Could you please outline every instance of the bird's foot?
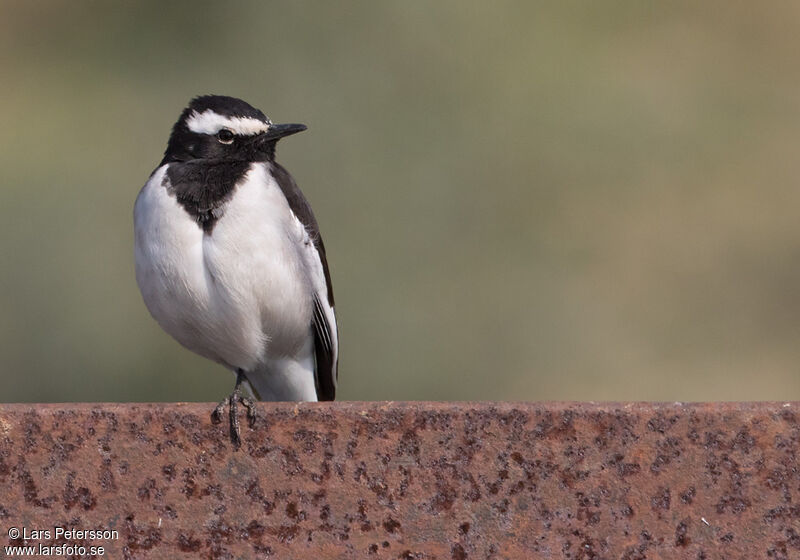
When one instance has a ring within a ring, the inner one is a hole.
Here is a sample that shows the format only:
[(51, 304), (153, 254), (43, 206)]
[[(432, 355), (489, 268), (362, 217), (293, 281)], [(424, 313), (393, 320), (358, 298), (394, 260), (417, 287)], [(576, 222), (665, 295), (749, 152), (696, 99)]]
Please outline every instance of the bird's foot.
[(240, 425), (238, 415), (238, 403), (240, 403), (246, 408), (247, 414), (248, 424), (251, 429), (254, 427), (256, 419), (256, 412), (254, 402), (249, 398), (242, 395), (240, 387), (245, 378), (244, 374), (241, 370), (237, 372), (237, 378), (235, 388), (231, 394), (220, 402), (211, 414), (211, 419), (214, 424), (218, 424), (222, 421), (222, 417), (226, 404), (229, 406), (229, 419), (230, 435), (231, 441), (236, 449), (239, 449), (241, 445)]

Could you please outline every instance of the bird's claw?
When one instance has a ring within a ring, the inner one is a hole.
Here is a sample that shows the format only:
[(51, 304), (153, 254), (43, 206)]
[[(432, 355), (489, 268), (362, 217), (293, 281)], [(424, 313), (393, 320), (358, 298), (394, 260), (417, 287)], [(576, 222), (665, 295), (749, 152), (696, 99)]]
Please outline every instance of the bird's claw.
[(248, 425), (251, 429), (255, 426), (256, 418), (256, 411), (254, 402), (249, 398), (242, 395), (240, 385), (245, 376), (238, 372), (236, 385), (233, 392), (219, 403), (215, 408), (211, 415), (211, 420), (213, 424), (218, 424), (222, 421), (222, 417), (226, 404), (229, 409), (229, 417), (230, 435), (231, 441), (235, 448), (239, 449), (241, 445), (241, 440), (240, 425), (238, 415), (238, 403), (240, 403), (245, 407), (248, 421)]
[(257, 417), (255, 405), (252, 399), (246, 397), (242, 397), (241, 402), (246, 409), (247, 413), (248, 425), (251, 429), (255, 427), (256, 419)]

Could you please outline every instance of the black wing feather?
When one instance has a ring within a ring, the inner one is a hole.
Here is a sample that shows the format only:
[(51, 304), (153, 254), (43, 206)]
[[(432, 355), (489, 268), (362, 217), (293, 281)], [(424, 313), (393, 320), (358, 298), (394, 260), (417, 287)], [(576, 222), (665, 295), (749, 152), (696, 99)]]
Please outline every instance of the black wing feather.
[(338, 363), (334, 363), (334, 352), (330, 335), (329, 325), (319, 300), (315, 294), (314, 301), (313, 328), (315, 337), (315, 354), (317, 367), (315, 381), (318, 399), (322, 401), (335, 401), (336, 379), (338, 375)]
[[(318, 399), (322, 401), (331, 401), (335, 399), (336, 381), (338, 377), (338, 353), (332, 345), (331, 329), (335, 329), (336, 325), (329, 324), (321, 302), (315, 293), (314, 298), (314, 310), (312, 324), (315, 340), (316, 367), (315, 378)], [(320, 234), (318, 225), (310, 205), (287, 170), (277, 163), (272, 162), (272, 173), (291, 209), (306, 229), (318, 253), (322, 265), (327, 291), (326, 295), (329, 307), (334, 308), (334, 299), (332, 285), (324, 245)]]

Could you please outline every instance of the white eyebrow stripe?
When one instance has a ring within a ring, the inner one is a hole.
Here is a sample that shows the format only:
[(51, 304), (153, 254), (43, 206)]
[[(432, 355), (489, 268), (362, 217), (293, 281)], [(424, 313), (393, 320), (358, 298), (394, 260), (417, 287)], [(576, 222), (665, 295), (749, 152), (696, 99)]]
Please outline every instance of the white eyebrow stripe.
[(267, 131), (270, 123), (266, 123), (258, 119), (246, 117), (228, 117), (219, 114), (209, 109), (199, 113), (194, 110), (186, 122), (188, 129), (196, 133), (214, 135), (222, 129), (226, 128), (238, 135), (253, 135)]

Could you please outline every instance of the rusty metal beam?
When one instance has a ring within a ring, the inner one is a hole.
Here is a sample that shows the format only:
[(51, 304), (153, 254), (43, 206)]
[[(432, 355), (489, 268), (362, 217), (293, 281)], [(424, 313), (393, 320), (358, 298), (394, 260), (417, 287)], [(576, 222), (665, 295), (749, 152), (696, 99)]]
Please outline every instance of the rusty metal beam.
[[(244, 428), (242, 449), (234, 451), (223, 427), (210, 423), (211, 404), (94, 404), (0, 405), (0, 544), (41, 546), (103, 546), (106, 558), (347, 558), (436, 559), (501, 558), (635, 559), (800, 558), (800, 403), (687, 404), (485, 403), (389, 403), (261, 404), (255, 429)], [(57, 529), (117, 531), (111, 535), (55, 533)], [(27, 532), (17, 539), (7, 536), (12, 527)]]

